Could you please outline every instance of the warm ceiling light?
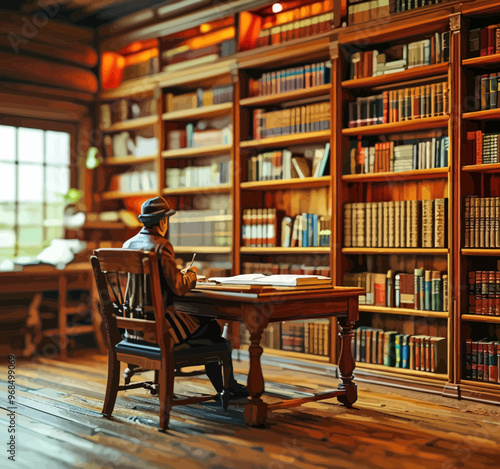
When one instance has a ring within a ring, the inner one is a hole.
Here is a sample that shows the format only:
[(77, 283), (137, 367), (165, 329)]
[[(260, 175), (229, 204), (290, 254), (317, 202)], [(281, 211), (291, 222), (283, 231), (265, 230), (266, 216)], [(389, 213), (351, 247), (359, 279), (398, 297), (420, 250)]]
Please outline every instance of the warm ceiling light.
[(210, 31), (211, 27), (209, 24), (205, 23), (200, 25), (200, 32), (202, 33), (206, 33)]
[(283, 5), (282, 7), (281, 3), (274, 3), (272, 6), (272, 12), (276, 14), (282, 11), (283, 9)]

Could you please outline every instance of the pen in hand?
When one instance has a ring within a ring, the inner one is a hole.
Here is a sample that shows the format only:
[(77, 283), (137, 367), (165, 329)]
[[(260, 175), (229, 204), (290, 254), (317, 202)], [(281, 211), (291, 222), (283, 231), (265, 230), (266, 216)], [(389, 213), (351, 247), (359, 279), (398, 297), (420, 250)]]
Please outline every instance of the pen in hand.
[(183, 273), (187, 273), (192, 266), (196, 255), (196, 253), (194, 253), (191, 261), (189, 265), (183, 269), (182, 270), (181, 272)]

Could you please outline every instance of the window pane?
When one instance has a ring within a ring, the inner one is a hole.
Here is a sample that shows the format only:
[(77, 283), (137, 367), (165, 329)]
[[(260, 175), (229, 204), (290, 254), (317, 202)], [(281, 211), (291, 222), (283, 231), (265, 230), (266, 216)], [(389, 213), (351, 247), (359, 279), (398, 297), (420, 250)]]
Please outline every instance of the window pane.
[(0, 125), (0, 142), (2, 142), (0, 148), (0, 160), (15, 161), (15, 127), (7, 126)]
[(39, 225), (43, 217), (43, 205), (40, 203), (20, 203), (18, 210), (18, 221), (19, 225)]
[(0, 203), (0, 227), (9, 227), (14, 226), (15, 222), (15, 205), (12, 203)]
[(19, 197), (19, 201), (39, 202), (43, 200), (43, 167), (36, 165), (26, 165), (20, 164), (19, 167), (18, 181)]
[(64, 229), (61, 225), (61, 227), (52, 227), (46, 228), (46, 238), (47, 242), (44, 244), (48, 245), (50, 244), (50, 240), (55, 239), (60, 239), (64, 237)]
[(70, 183), (70, 173), (68, 168), (50, 167), (46, 167), (46, 200), (49, 202), (63, 202), (64, 195), (68, 192)]
[(11, 248), (15, 246), (15, 231), (11, 229), (9, 230), (0, 230), (0, 248)]
[(14, 202), (16, 197), (15, 190), (15, 165), (12, 163), (0, 163), (0, 173), (1, 177), (0, 190), (0, 202)]
[(38, 129), (22, 128), (18, 128), (18, 142), (19, 154), (18, 152), (19, 161), (24, 162), (34, 162), (43, 163), (43, 131)]
[(46, 141), (45, 151), (46, 155), (46, 162), (49, 164), (64, 165), (69, 166), (70, 162), (70, 135), (64, 132), (46, 131), (45, 135)]
[(63, 214), (64, 204), (62, 203), (60, 204), (47, 204), (46, 209), (46, 219), (49, 220), (58, 220), (61, 222), (58, 224), (62, 224)]
[(18, 241), (20, 246), (41, 246), (43, 241), (43, 230), (41, 226), (34, 227), (24, 227), (19, 229), (19, 237)]

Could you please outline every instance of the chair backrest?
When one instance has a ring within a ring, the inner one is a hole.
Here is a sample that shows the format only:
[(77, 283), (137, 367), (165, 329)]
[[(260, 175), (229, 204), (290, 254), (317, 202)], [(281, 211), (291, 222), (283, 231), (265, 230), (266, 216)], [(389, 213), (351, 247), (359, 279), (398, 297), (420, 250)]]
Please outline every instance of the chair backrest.
[[(158, 344), (162, 350), (169, 350), (173, 346), (169, 326), (165, 318), (165, 309), (162, 297), (159, 274), (158, 261), (155, 253), (139, 250), (117, 249), (97, 249), (91, 259), (95, 279), (100, 301), (100, 310), (106, 330), (108, 347), (112, 348), (122, 339), (119, 329), (124, 329), (128, 331), (139, 331), (145, 341)], [(155, 320), (139, 319), (134, 317), (127, 303), (127, 291), (128, 281), (132, 275), (144, 281), (144, 291), (148, 285)]]

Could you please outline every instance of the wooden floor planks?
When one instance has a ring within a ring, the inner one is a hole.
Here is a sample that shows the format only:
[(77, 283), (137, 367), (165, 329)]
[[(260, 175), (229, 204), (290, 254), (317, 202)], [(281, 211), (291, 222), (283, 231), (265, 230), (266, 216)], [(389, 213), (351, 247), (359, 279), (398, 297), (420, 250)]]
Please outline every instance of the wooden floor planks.
[[(113, 420), (104, 419), (100, 414), (106, 382), (106, 357), (87, 354), (62, 362), (52, 359), (18, 362), (16, 380), (18, 405), (16, 467), (36, 468), (97, 467), (139, 468), (144, 467), (205, 468), (280, 468), (292, 467), (315, 468), (403, 468), (414, 469), (491, 468), (498, 467), (500, 436), (500, 407), (444, 398), (439, 396), (364, 384), (359, 385), (359, 399), (353, 410), (341, 406), (335, 399), (307, 404), (299, 408), (279, 410), (270, 414), (268, 427), (264, 429), (247, 428), (243, 421), (243, 401), (231, 403), (228, 413), (223, 412), (219, 403), (211, 401), (198, 405), (175, 407), (172, 413), (170, 430), (166, 435), (157, 431), (159, 405), (157, 399), (141, 389), (119, 394)], [(338, 382), (332, 376), (265, 364), (266, 390), (274, 394), (265, 398), (271, 402), (280, 401), (279, 395), (288, 397), (296, 390), (300, 395), (335, 388)], [(213, 392), (206, 376), (176, 379), (175, 392), (181, 396)], [(243, 382), (249, 362), (234, 362), (237, 378)], [(7, 383), (0, 378), (0, 407), (7, 408)], [(0, 433), (6, 438), (7, 413), (0, 414)]]

